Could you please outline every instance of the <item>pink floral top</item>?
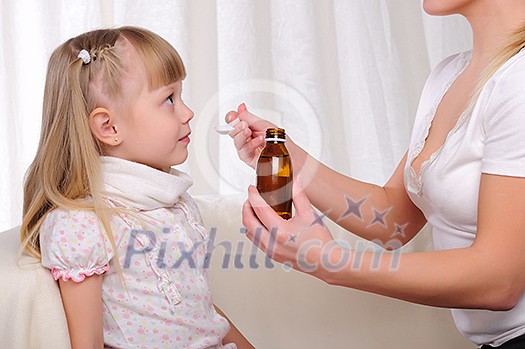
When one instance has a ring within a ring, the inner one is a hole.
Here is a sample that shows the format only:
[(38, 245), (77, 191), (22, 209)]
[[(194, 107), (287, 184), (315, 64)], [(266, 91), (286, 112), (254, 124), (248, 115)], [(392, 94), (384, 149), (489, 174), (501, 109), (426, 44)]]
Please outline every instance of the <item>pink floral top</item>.
[[(56, 209), (48, 214), (39, 230), (43, 265), (50, 269), (55, 279), (69, 280), (79, 282), (94, 274), (104, 275), (102, 288), (104, 336), (106, 348), (223, 348), (221, 341), (229, 330), (228, 321), (218, 314), (213, 305), (207, 275), (207, 231), (203, 226), (196, 206), (185, 190), (176, 197), (176, 203), (170, 207), (159, 207), (148, 210), (130, 210), (112, 214), (111, 227), (116, 247), (116, 254), (106, 234), (94, 212)], [(108, 199), (113, 206), (126, 207), (130, 204), (124, 200)], [(227, 344), (224, 348), (235, 349), (235, 344)]]

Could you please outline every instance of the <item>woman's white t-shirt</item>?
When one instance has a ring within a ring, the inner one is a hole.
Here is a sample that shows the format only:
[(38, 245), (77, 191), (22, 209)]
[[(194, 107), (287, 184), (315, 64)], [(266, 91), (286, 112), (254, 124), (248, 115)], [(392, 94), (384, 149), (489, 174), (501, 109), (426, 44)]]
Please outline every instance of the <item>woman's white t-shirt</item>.
[[(420, 172), (416, 173), (410, 164), (422, 149), (438, 105), (452, 83), (469, 63), (472, 52), (459, 53), (444, 60), (434, 69), (427, 81), (420, 100), (409, 148), (404, 174), (406, 189), (412, 201), (421, 209), (432, 228), (434, 246), (436, 250), (470, 247), (476, 237), (478, 198), (481, 174), (486, 173), (508, 176), (525, 177), (525, 50), (522, 50), (502, 66), (484, 87), (472, 112), (463, 114), (447, 137), (442, 147), (422, 164)], [(525, 333), (525, 294), (511, 311), (466, 310), (454, 309), (452, 313), (457, 326), (462, 334), (476, 344), (499, 345), (512, 338)]]

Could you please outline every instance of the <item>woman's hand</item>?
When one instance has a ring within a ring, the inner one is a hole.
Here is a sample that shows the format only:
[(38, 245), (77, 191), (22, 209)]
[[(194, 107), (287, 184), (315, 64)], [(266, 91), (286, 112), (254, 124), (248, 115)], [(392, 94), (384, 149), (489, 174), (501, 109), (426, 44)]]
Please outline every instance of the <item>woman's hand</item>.
[(255, 187), (250, 186), (248, 190), (248, 199), (243, 207), (243, 224), (246, 228), (248, 238), (267, 255), (274, 260), (292, 267), (302, 272), (313, 273), (325, 268), (318, 269), (326, 257), (332, 258), (332, 252), (342, 249), (334, 240), (329, 230), (324, 224), (321, 216), (317, 214), (304, 193), (301, 185), (294, 181), (293, 192), (294, 192), (293, 203), (296, 211), (294, 217), (289, 220), (285, 220), (278, 216), (260, 195)]
[(244, 103), (238, 106), (237, 111), (231, 111), (226, 114), (225, 121), (229, 123), (238, 118), (240, 121), (234, 126), (234, 130), (230, 132), (230, 136), (234, 139), (234, 143), (240, 159), (253, 168), (255, 168), (259, 155), (264, 145), (264, 140), (266, 129), (271, 128), (276, 128), (276, 126), (268, 121), (260, 118), (250, 113), (247, 109)]

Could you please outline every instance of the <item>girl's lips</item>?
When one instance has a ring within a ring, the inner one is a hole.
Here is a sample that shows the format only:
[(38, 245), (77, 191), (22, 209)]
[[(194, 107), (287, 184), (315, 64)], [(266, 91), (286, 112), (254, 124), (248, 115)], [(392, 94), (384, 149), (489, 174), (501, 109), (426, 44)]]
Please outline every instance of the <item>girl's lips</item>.
[(190, 134), (187, 134), (187, 135), (179, 139), (179, 142), (184, 142), (189, 143), (190, 141), (190, 137), (189, 139)]

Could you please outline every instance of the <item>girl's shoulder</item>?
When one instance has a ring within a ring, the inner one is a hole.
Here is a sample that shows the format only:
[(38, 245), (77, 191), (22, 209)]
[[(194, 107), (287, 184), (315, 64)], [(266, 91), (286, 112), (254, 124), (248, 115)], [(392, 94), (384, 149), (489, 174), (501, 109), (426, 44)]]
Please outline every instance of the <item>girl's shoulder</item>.
[(46, 216), (42, 225), (50, 224), (51, 225), (59, 224), (64, 222), (71, 223), (75, 223), (79, 222), (86, 223), (94, 223), (98, 220), (96, 215), (93, 210), (74, 209), (70, 209), (59, 207), (47, 212)]
[(75, 209), (56, 208), (49, 212), (48, 212), (40, 228), (40, 233), (41, 239), (46, 236), (61, 235), (67, 237), (75, 234), (90, 235), (94, 232), (96, 236), (101, 232), (100, 223), (94, 211)]

